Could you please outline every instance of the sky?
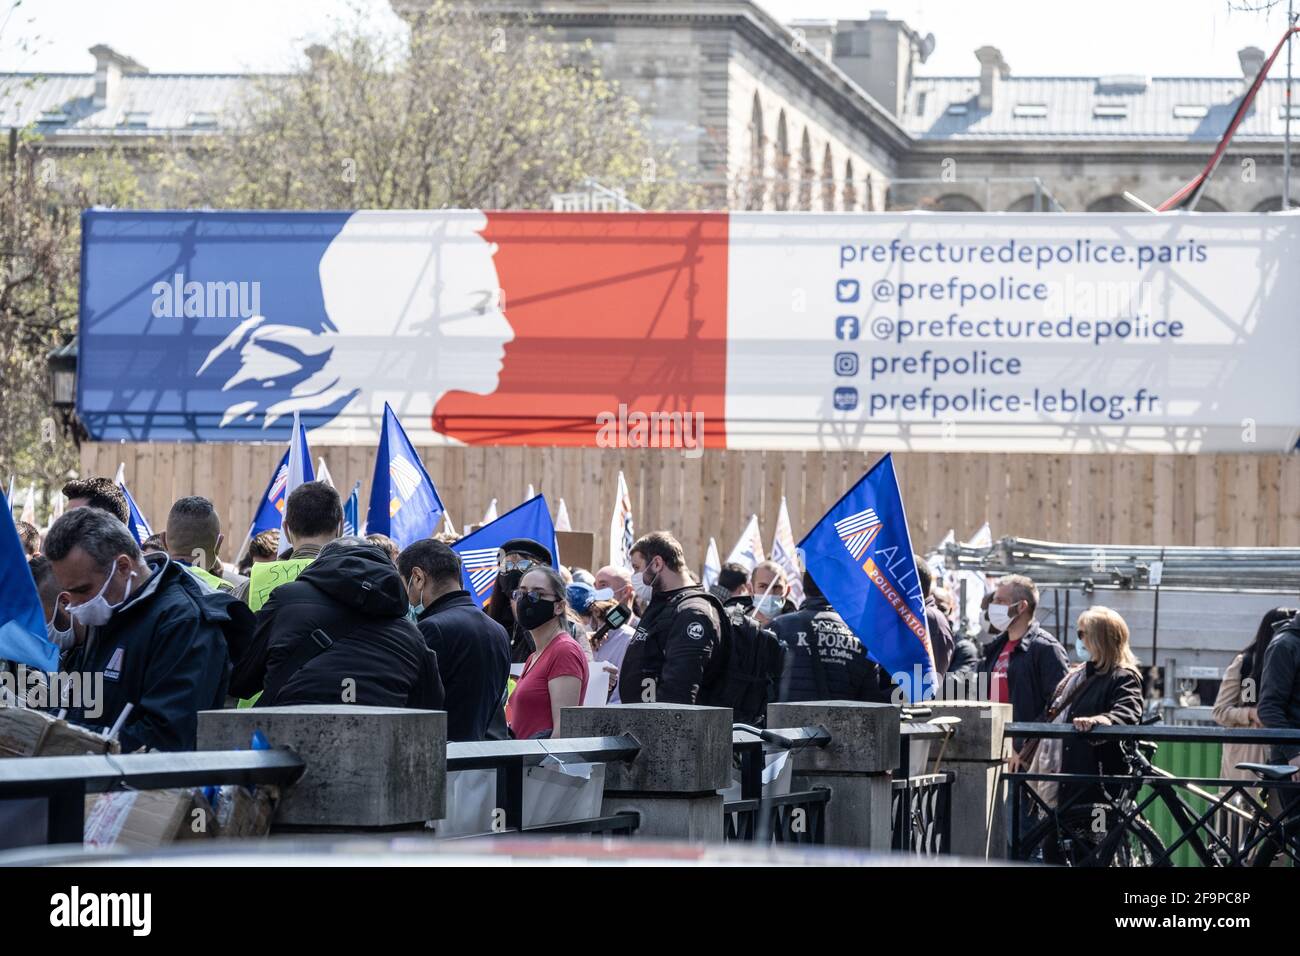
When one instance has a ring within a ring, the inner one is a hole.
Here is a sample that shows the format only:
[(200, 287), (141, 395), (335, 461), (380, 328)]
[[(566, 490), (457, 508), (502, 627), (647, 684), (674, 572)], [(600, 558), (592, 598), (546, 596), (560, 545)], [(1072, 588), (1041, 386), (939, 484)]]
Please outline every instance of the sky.
[[(1261, 13), (1243, 9), (1269, 4), (1266, 0), (892, 0), (759, 0), (759, 4), (782, 21), (805, 18), (864, 18), (877, 8), (936, 38), (936, 50), (920, 71), (928, 75), (974, 75), (979, 71), (973, 51), (986, 43), (999, 47), (1015, 75), (1095, 75), (1114, 74), (1239, 76), (1237, 49), (1252, 44), (1270, 51), (1284, 31), (1286, 0)], [(105, 42), (156, 72), (230, 72), (286, 70), (297, 65), (305, 45), (328, 38), (332, 23), (358, 6), (375, 26), (390, 31), (401, 25), (386, 0), (22, 0), (0, 30), (0, 70), (90, 72), (94, 65), (87, 48)], [(9, 11), (14, 0), (0, 0), (0, 11)]]

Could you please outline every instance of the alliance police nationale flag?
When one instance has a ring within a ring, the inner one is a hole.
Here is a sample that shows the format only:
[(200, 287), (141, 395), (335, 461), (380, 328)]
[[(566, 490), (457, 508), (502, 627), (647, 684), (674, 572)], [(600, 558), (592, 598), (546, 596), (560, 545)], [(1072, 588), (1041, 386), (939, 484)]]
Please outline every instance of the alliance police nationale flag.
[(284, 502), (279, 508), (281, 516), (280, 531), (281, 549), (288, 541), (283, 520), (287, 507), (287, 498), (301, 485), (315, 480), (312, 464), (312, 456), (307, 442), (306, 431), (301, 422), (299, 412), (295, 411), (288, 453), (286, 462), (287, 466), (286, 479), (284, 490)]
[(717, 582), (721, 569), (721, 557), (715, 539), (710, 537), (702, 572), (702, 583), (705, 588), (712, 588)]
[(58, 671), (58, 647), (47, 638), (43, 609), (14, 521), (0, 521), (0, 568), (0, 659), (38, 668), (48, 673)]
[(557, 551), (554, 526), (544, 495), (540, 494), (456, 542), (451, 547), (462, 559), (464, 587), (481, 607), (490, 596), (497, 573), (499, 551), (506, 542), (516, 538), (529, 538), (546, 546), (552, 552), (552, 566), (557, 566)]
[(635, 541), (635, 536), (632, 509), (629, 490), (623, 473), (620, 469), (617, 480), (616, 499), (611, 518), (610, 535), (610, 566), (631, 569), (630, 550)]
[(742, 565), (752, 572), (757, 564), (765, 560), (764, 550), (762, 544), (760, 527), (756, 513), (749, 521), (727, 559), (727, 563), (737, 563)]
[(366, 522), (367, 533), (385, 534), (403, 548), (419, 540), (431, 537), (439, 530), (444, 506), (433, 482), (391, 407), (386, 402)]
[(866, 647), (868, 655), (886, 668), (909, 702), (923, 699), (933, 691), (935, 677), (933, 657), (926, 625), (922, 595), (900, 491), (890, 455), (886, 455), (827, 512), (801, 543), (806, 567), (828, 600)]
[(143, 515), (130, 492), (125, 479), (125, 462), (120, 464), (115, 479), (115, 483), (125, 496), (129, 508), (130, 518), (130, 523), (129, 527), (138, 544), (142, 545), (153, 533), (148, 522)]

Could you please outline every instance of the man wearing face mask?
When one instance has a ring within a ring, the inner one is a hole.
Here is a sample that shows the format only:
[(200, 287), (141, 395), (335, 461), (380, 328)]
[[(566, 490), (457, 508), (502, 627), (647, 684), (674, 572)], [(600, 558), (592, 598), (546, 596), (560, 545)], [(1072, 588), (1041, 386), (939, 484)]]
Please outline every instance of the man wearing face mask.
[(58, 647), (61, 654), (65, 654), (85, 639), (85, 629), (75, 625), (67, 609), (68, 597), (62, 590), (49, 559), (43, 555), (31, 558), (29, 567), (41, 601), (45, 616), (48, 639)]
[(409, 613), (429, 647), (436, 653), (445, 692), (445, 708), (448, 714), (447, 733), (448, 741), (476, 741), (489, 739), (489, 728), (502, 701), (510, 670), (510, 638), (503, 627), (484, 613), (463, 586), (461, 558), (447, 544), (426, 538), (408, 546), (398, 556), (397, 567), (406, 587)]
[(231, 669), (228, 645), (237, 632), (245, 642), (253, 621), (246, 607), (231, 596), (209, 589), (164, 554), (143, 555), (130, 532), (117, 518), (91, 507), (68, 511), (54, 523), (47, 538), (46, 552), (62, 590), (68, 594), (71, 619), (86, 630), (86, 638), (63, 662), (64, 671), (103, 675), (103, 699), (90, 707), (70, 709), (68, 719), (92, 726), (110, 727), (129, 703), (132, 709), (119, 735), (124, 753), (144, 748), (173, 751), (195, 748), (198, 711), (222, 707)]
[(723, 675), (721, 617), (725, 612), (719, 600), (690, 578), (682, 547), (670, 533), (659, 531), (642, 536), (630, 549), (633, 573), (632, 580), (637, 598), (645, 603), (645, 609), (626, 651), (619, 683), (619, 697), (623, 703), (645, 702), (707, 704), (712, 686)]
[[(1031, 579), (1021, 575), (1011, 575), (999, 579), (987, 610), (990, 625), (1001, 635), (985, 648), (981, 672), (988, 675), (989, 697), (991, 701), (1011, 704), (1013, 721), (1030, 722), (1039, 720), (1051, 702), (1051, 695), (1068, 670), (1068, 659), (1064, 647), (1038, 624), (1034, 616), (1038, 602), (1038, 591)], [(1024, 742), (1014, 741), (1015, 750), (1020, 750)]]

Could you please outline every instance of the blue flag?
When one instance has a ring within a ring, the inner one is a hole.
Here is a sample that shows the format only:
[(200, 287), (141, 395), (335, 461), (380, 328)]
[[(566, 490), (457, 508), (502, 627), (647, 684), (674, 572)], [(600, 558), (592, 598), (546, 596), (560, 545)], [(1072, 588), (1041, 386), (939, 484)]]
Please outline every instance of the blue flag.
[(358, 481), (343, 506), (344, 524), (343, 535), (348, 536), (358, 536), (363, 533), (359, 524), (360, 519), (359, 502), (361, 482)]
[(554, 526), (544, 495), (540, 494), (453, 544), (452, 548), (462, 559), (464, 586), (480, 606), (488, 600), (497, 574), (499, 550), (506, 542), (515, 538), (529, 538), (546, 546), (552, 553), (552, 566), (558, 566)]
[(122, 462), (117, 473), (115, 483), (125, 496), (129, 508), (130, 518), (129, 527), (138, 544), (142, 545), (153, 533), (147, 521), (142, 514), (128, 488), (125, 478), (125, 466)]
[[(290, 449), (284, 453), (263, 495), (260, 499), (248, 535), (248, 540), (268, 530), (281, 530), (286, 502), (290, 492), (291, 462), (294, 438), (300, 442), (299, 454), (302, 465), (302, 479), (299, 483), (314, 480), (314, 472), (304, 430), (297, 428), (291, 435)], [(281, 548), (288, 543), (281, 540)]]
[(916, 570), (904, 508), (891, 456), (886, 454), (858, 483), (835, 504), (800, 543), (806, 567), (828, 600), (866, 647), (868, 655), (886, 668), (910, 702), (925, 698), (933, 691), (935, 676), (932, 651), (926, 625), (921, 587)]
[(386, 402), (366, 522), (367, 533), (384, 533), (403, 548), (418, 540), (432, 537), (440, 525), (444, 506), (433, 483), (390, 406)]
[(13, 519), (6, 521), (0, 520), (0, 566), (0, 659), (40, 669), (48, 673), (58, 671), (59, 652), (56, 645), (47, 639), (43, 608)]
[(301, 422), (299, 413), (295, 411), (288, 451), (284, 460), (286, 478), (282, 494), (282, 502), (278, 507), (281, 517), (279, 528), (281, 535), (280, 539), (282, 547), (288, 539), (284, 530), (283, 518), (288, 497), (300, 485), (315, 480), (310, 449), (307, 442), (306, 431)]

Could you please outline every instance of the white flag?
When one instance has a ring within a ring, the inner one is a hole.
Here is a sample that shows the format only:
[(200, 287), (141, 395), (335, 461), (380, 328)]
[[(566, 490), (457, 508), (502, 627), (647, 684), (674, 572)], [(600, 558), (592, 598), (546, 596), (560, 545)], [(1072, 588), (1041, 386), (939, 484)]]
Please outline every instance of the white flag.
[(19, 519), (35, 527), (36, 525), (35, 484), (31, 483), (28, 490), (23, 508)]
[(307, 481), (307, 469), (311, 467), (307, 438), (300, 420), (300, 413), (295, 411), (289, 446), (288, 469), (284, 497), (285, 507), (281, 514), (280, 540), (282, 549), (287, 547), (289, 541), (284, 524), (284, 516), (287, 512), (287, 500), (294, 490)]
[(746, 567), (751, 573), (757, 564), (765, 560), (758, 519), (755, 513), (751, 518), (740, 538), (727, 559), (727, 563), (737, 563)]
[(966, 546), (988, 548), (992, 546), (993, 540), (989, 523), (985, 522), (975, 533), (969, 541), (965, 542)]
[(315, 476), (315, 480), (322, 482), (330, 486), (331, 488), (335, 487), (332, 477), (328, 469), (324, 457), (319, 457)]
[(441, 529), (442, 533), (454, 536), (459, 537), (454, 524), (449, 517), (449, 511), (444, 508), (443, 517), (443, 521)]
[(631, 569), (630, 550), (635, 540), (633, 516), (628, 488), (623, 472), (619, 470), (616, 499), (611, 518), (610, 533), (610, 566)]
[(788, 584), (788, 595), (796, 606), (801, 605), (804, 597), (802, 586), (802, 574), (797, 555), (797, 548), (793, 535), (785, 496), (782, 496), (774, 538), (771, 550), (772, 560), (785, 571)]
[(572, 532), (572, 529), (569, 516), (564, 498), (560, 497), (558, 505), (554, 525), (556, 531)]
[(497, 499), (493, 497), (480, 523), (481, 525), (485, 525), (498, 519), (497, 503)]
[(710, 588), (716, 584), (721, 570), (721, 560), (715, 539), (710, 537), (702, 574), (702, 583), (705, 588)]
[(60, 491), (53, 492), (53, 497), (46, 527), (47, 532), (58, 518), (62, 516), (65, 510), (66, 500)]
[(527, 487), (526, 494), (524, 501), (530, 501), (536, 494), (533, 483), (529, 483)]

